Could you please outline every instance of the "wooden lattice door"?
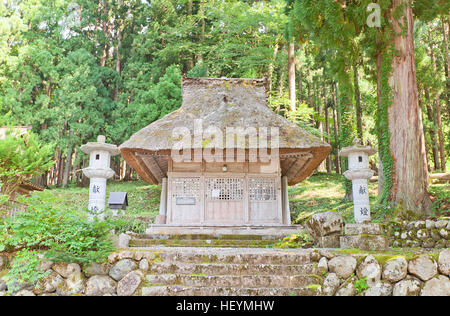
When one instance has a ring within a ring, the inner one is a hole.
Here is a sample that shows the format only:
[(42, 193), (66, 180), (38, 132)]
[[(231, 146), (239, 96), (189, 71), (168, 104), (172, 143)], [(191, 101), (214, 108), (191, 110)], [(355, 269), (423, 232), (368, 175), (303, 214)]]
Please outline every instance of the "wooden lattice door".
[(201, 219), (200, 213), (201, 207), (201, 203), (203, 203), (203, 198), (201, 192), (201, 177), (175, 177), (170, 180), (170, 194), (171, 212), (169, 222), (175, 224), (199, 223)]
[(262, 177), (255, 177), (253, 178), (249, 178), (248, 182), (249, 202), (249, 221), (255, 223), (265, 223), (270, 224), (281, 223), (282, 219), (280, 215), (279, 205), (280, 203), (279, 191), (280, 183), (278, 178)]
[(209, 223), (224, 224), (230, 224), (243, 223), (245, 220), (244, 193), (245, 187), (244, 182), (244, 178), (234, 177), (205, 178), (205, 222)]

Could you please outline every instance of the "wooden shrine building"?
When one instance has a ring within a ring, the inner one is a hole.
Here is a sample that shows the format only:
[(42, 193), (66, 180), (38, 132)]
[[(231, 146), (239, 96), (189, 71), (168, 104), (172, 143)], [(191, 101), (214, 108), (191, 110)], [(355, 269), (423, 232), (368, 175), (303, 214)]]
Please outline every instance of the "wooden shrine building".
[(288, 197), (288, 185), (293, 185), (310, 176), (331, 150), (330, 146), (274, 112), (266, 104), (266, 79), (234, 79), (184, 78), (182, 82), (182, 106), (177, 110), (154, 122), (136, 133), (119, 148), (122, 155), (144, 180), (152, 184), (162, 184), (160, 213), (156, 223), (176, 226), (282, 226), (291, 224)]

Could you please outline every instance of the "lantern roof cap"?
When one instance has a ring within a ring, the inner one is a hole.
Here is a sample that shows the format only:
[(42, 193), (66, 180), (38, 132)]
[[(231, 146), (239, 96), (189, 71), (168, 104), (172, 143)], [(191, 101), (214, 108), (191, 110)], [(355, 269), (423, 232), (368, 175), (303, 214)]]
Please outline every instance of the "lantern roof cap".
[(347, 157), (351, 154), (356, 153), (361, 153), (361, 152), (365, 153), (369, 156), (370, 156), (376, 153), (378, 151), (376, 149), (369, 146), (367, 146), (361, 145), (361, 140), (358, 138), (353, 141), (353, 146), (350, 146), (342, 148), (339, 153), (340, 156)]
[(119, 154), (119, 151), (117, 146), (113, 144), (110, 144), (106, 143), (106, 137), (103, 135), (99, 135), (97, 139), (97, 142), (89, 142), (80, 148), (84, 153), (89, 154), (93, 152), (94, 151), (105, 151), (109, 152), (111, 156), (113, 156)]

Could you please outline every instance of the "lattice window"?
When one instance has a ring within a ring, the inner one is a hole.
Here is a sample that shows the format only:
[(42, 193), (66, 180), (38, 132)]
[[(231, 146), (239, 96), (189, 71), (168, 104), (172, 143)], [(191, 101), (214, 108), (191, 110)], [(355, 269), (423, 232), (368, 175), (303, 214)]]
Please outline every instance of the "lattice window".
[(176, 198), (179, 197), (191, 197), (198, 198), (200, 193), (200, 178), (173, 178), (172, 181), (171, 187), (172, 193), (172, 197)]
[(275, 179), (267, 178), (253, 178), (249, 180), (249, 197), (251, 201), (276, 201), (276, 183)]
[(206, 181), (206, 199), (210, 201), (220, 200), (237, 201), (241, 201), (243, 198), (243, 179), (239, 178), (208, 178)]

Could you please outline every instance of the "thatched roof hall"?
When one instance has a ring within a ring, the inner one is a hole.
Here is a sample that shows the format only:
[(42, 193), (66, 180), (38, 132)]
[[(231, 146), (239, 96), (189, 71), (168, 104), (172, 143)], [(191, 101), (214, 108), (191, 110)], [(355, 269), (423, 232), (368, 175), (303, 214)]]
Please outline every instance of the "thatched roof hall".
[(202, 119), (204, 130), (212, 125), (221, 129), (225, 135), (225, 127), (279, 127), (279, 152), (282, 175), (287, 176), (289, 185), (293, 185), (308, 177), (328, 155), (331, 149), (329, 145), (274, 112), (267, 106), (266, 93), (266, 79), (243, 79), (183, 78), (182, 83), (182, 105), (179, 109), (152, 123), (136, 133), (127, 141), (119, 147), (121, 154), (140, 176), (150, 183), (158, 184), (167, 176), (168, 162), (175, 141), (171, 135), (174, 128), (186, 127), (193, 133), (195, 120)]

